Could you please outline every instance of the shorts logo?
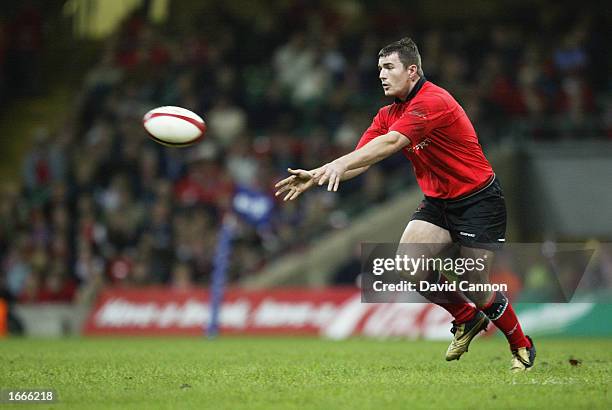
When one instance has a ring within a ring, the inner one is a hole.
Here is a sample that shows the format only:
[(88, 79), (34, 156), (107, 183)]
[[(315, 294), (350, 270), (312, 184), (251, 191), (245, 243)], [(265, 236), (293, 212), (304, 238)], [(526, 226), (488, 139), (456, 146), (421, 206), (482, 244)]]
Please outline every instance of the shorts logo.
[(462, 231), (460, 231), (459, 234), (463, 236), (474, 237), (476, 236), (476, 234), (464, 232)]

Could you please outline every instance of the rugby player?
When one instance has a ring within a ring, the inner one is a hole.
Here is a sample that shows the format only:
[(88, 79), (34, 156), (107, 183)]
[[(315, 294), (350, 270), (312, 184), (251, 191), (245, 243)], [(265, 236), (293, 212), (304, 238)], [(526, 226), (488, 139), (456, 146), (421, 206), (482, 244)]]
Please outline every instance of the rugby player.
[[(425, 197), (401, 235), (400, 244), (427, 244), (433, 257), (450, 244), (458, 244), (461, 257), (487, 260), (485, 269), (471, 272), (468, 278), (474, 283), (487, 283), (494, 252), (505, 242), (506, 208), (501, 186), (483, 152), (472, 124), (461, 106), (446, 90), (427, 80), (424, 75), (418, 48), (412, 39), (404, 38), (382, 48), (378, 55), (379, 76), (385, 96), (394, 97), (394, 102), (380, 109), (352, 152), (313, 170), (289, 169), (291, 175), (278, 183), (276, 195), (284, 194), (284, 201), (294, 200), (313, 186), (327, 184), (328, 191), (337, 191), (340, 183), (363, 173), (372, 165), (400, 150), (411, 161), (418, 184)], [(512, 355), (511, 371), (529, 370), (535, 362), (536, 350), (531, 338), (524, 334), (515, 312), (504, 293), (497, 291), (471, 292), (438, 292), (421, 293), (426, 298), (447, 310), (454, 318), (451, 331), (454, 337), (446, 353), (446, 360), (457, 360), (466, 352), (472, 339), (492, 322), (503, 332), (508, 341)], [(423, 271), (412, 277), (413, 281), (425, 279), (434, 282), (441, 280), (439, 273)]]

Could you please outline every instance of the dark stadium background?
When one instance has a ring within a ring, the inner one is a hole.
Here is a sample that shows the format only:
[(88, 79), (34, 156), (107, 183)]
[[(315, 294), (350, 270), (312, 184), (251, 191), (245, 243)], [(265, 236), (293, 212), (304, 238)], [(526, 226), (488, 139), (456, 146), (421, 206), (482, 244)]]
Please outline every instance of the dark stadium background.
[[(510, 216), (508, 242), (572, 242), (603, 244), (587, 287), (606, 301), (612, 281), (612, 255), (604, 243), (611, 240), (612, 122), (609, 39), (610, 21), (603, 2), (590, 4), (541, 1), (404, 2), (396, 1), (54, 1), (11, 2), (0, 9), (0, 182), (0, 290), (9, 307), (8, 330), (36, 335), (80, 334), (82, 323), (102, 289), (203, 289), (209, 285), (220, 227), (237, 187), (246, 187), (272, 199), (274, 183), (284, 177), (287, 167), (314, 167), (352, 149), (378, 108), (384, 103), (377, 76), (376, 55), (381, 46), (404, 36), (412, 36), (420, 47), (426, 77), (451, 91), (466, 110), (505, 187)], [(336, 196), (320, 190), (306, 193), (297, 203), (276, 203), (267, 223), (258, 227), (239, 221), (228, 270), (229, 284), (238, 289), (292, 286), (302, 290), (336, 285), (353, 286), (359, 270), (358, 244), (362, 241), (396, 241), (419, 197), (410, 166), (397, 154), (356, 180), (344, 183)], [(167, 149), (149, 140), (141, 126), (142, 115), (152, 107), (177, 104), (201, 114), (209, 125), (207, 140), (189, 149)], [(541, 275), (541, 266), (508, 267), (505, 273), (529, 285), (529, 275)], [(594, 324), (594, 333), (612, 334), (609, 324)]]

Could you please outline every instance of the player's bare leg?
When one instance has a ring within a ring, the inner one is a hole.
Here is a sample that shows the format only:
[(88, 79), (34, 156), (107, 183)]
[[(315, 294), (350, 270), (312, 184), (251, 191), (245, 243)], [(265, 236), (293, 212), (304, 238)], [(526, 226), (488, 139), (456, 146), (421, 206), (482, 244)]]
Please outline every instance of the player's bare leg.
[[(447, 230), (436, 225), (422, 220), (411, 220), (403, 232), (396, 254), (404, 255), (415, 258), (426, 257), (434, 257), (440, 254), (452, 244), (452, 240), (450, 234)], [(403, 279), (414, 282), (423, 281), (427, 280), (431, 281), (433, 277), (439, 275), (435, 272), (431, 272), (424, 270), (414, 272), (410, 275), (403, 276)], [(435, 296), (429, 293), (421, 294), (429, 300)], [(435, 303), (443, 300), (438, 298)], [(464, 299), (463, 302), (468, 302)]]
[[(471, 284), (489, 284), (490, 271), (494, 258), (494, 252), (486, 249), (473, 248), (462, 246), (460, 252), (460, 257), (462, 258), (474, 260), (480, 260), (485, 268), (481, 270), (475, 269), (466, 272), (459, 280), (466, 280)], [(483, 291), (479, 292), (473, 291), (463, 291), (467, 298), (473, 302), (481, 310), (491, 299), (494, 293), (490, 291)]]
[[(459, 292), (445, 291), (441, 292), (421, 292), (422, 296), (445, 309), (454, 317), (452, 331), (454, 338), (446, 352), (446, 360), (458, 360), (463, 353), (467, 352), (470, 342), (478, 333), (486, 328), (489, 322), (485, 315), (470, 305), (468, 300)], [(437, 256), (453, 243), (450, 234), (447, 230), (436, 225), (422, 220), (412, 220), (406, 228), (401, 238), (399, 252), (405, 252), (411, 250), (417, 253), (416, 257), (422, 256), (431, 257)], [(437, 282), (443, 279), (438, 272), (426, 272), (418, 272), (407, 280), (428, 280), (432, 282)], [(422, 249), (414, 245), (416, 244), (425, 244)], [(408, 247), (402, 247), (401, 244), (413, 244)]]
[(404, 244), (415, 243), (419, 243), (440, 244), (446, 246), (452, 243), (452, 240), (449, 231), (432, 223), (420, 220), (411, 220), (406, 227), (399, 242)]
[[(523, 333), (521, 326), (511, 304), (502, 292), (484, 291), (464, 291), (463, 293), (502, 331), (508, 340), (513, 355), (511, 369), (513, 371), (521, 371), (530, 369), (534, 364), (536, 353), (535, 347), (531, 339)], [(476, 269), (466, 272), (465, 278), (471, 284), (489, 284), (490, 271), (494, 258), (494, 252), (489, 250), (462, 246), (460, 253), (462, 258), (478, 259), (483, 262), (484, 270)]]

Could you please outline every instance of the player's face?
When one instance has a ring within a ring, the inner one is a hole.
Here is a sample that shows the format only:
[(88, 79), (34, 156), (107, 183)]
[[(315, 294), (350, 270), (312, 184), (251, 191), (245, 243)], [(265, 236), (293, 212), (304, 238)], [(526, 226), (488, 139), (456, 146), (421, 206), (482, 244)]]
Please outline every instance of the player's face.
[(385, 95), (386, 96), (405, 98), (410, 91), (412, 84), (410, 80), (411, 76), (411, 72), (410, 67), (405, 67), (403, 63), (401, 62), (397, 53), (393, 53), (387, 56), (380, 57), (378, 63), (379, 75)]

